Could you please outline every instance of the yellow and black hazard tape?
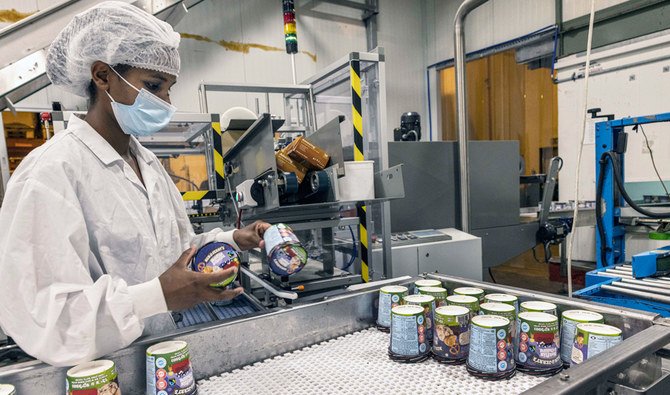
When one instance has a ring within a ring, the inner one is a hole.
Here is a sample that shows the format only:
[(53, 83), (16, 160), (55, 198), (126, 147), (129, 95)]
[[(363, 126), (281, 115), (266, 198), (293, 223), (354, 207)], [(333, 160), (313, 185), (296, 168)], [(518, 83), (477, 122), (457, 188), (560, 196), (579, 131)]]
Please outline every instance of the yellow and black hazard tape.
[[(350, 73), (352, 106), (352, 121), (354, 129), (354, 161), (364, 161), (363, 133), (362, 108), (360, 68), (360, 61), (353, 59), (350, 63)], [(367, 217), (366, 206), (361, 203), (357, 205), (357, 213), (360, 221), (359, 230), (359, 236), (361, 244), (361, 275), (363, 282), (369, 282), (369, 266), (367, 222)]]
[(221, 136), (222, 133), (220, 123), (218, 122), (212, 122), (212, 132), (213, 154), (213, 160), (215, 169), (215, 173), (216, 189), (225, 189), (225, 176), (224, 167), (223, 152)]
[(209, 191), (193, 191), (181, 192), (183, 201), (197, 201), (207, 199), (216, 199), (217, 195), (216, 191), (211, 190)]

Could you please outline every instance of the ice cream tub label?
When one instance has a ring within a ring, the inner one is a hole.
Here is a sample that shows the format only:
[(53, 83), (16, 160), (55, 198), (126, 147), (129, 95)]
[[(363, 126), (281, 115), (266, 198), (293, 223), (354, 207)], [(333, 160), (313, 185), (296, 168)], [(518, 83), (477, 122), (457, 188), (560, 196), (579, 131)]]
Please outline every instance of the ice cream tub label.
[(391, 324), (391, 312), (392, 308), (401, 304), (403, 297), (408, 295), (408, 288), (404, 286), (393, 285), (389, 286), (385, 286), (380, 289), (379, 296), (379, 302), (377, 324), (382, 327), (389, 328)]
[(512, 349), (512, 336), (509, 330), (511, 321), (504, 317), (489, 315), (479, 315), (471, 318), (470, 343), (469, 352), (467, 360), (468, 371), (473, 374), (493, 378), (493, 377), (508, 376), (513, 373), (515, 366)]
[(479, 288), (473, 287), (460, 287), (454, 289), (454, 295), (464, 295), (476, 297), (478, 299), (479, 303), (483, 303), (485, 300), (485, 295), (484, 290)]
[(192, 395), (196, 393), (197, 389), (192, 368), (190, 361), (189, 350), (186, 342), (182, 341), (168, 341), (151, 346), (147, 349), (146, 356), (146, 368), (147, 382), (146, 393), (153, 395)]
[(15, 387), (13, 385), (7, 384), (0, 384), (0, 395), (16, 395)]
[(438, 280), (430, 279), (419, 279), (421, 280), (416, 280), (414, 283), (414, 294), (419, 294), (419, 288), (426, 287), (442, 287), (442, 283)]
[(560, 327), (561, 333), (561, 357), (564, 363), (570, 364), (573, 344), (577, 325), (581, 323), (604, 323), (604, 317), (598, 313), (585, 310), (567, 310), (562, 313), (561, 323)]
[(540, 312), (547, 313), (552, 315), (557, 316), (557, 306), (552, 303), (541, 301), (527, 301), (520, 304), (520, 312)]
[[(214, 273), (234, 267), (239, 267), (240, 261), (236, 250), (230, 244), (215, 242), (207, 244), (198, 250), (191, 265), (193, 271), (204, 273)], [(234, 281), (238, 274), (236, 274), (218, 283), (209, 284), (213, 287), (225, 287)]]
[(401, 305), (393, 308), (392, 312), (390, 344), (389, 351), (391, 355), (402, 357), (415, 357), (426, 354), (430, 351), (427, 336), (426, 319), (423, 307), (416, 305)]
[[(513, 305), (502, 303), (491, 302), (487, 302), (480, 305), (479, 315), (495, 315), (504, 317), (510, 320), (513, 326), (514, 325), (517, 315)], [(511, 333), (515, 333), (514, 329)]]
[(403, 298), (403, 303), (409, 305), (417, 305), (423, 307), (424, 310), (425, 320), (426, 337), (429, 343), (432, 341), (433, 335), (433, 326), (434, 312), (436, 307), (435, 304), (436, 302), (434, 297), (429, 295), (420, 295), (408, 295)]
[(622, 341), (622, 331), (616, 327), (604, 324), (594, 323), (579, 323), (576, 328), (571, 355), (571, 360), (572, 364), (579, 364), (596, 355), (614, 346)]
[(283, 276), (288, 276), (299, 272), (307, 262), (308, 257), (307, 252), (303, 247), (297, 237), (289, 226), (280, 223), (272, 226), (267, 229), (264, 234), (265, 248), (267, 252), (268, 263), (271, 269), (275, 274)]
[(467, 357), (470, 341), (470, 310), (466, 307), (453, 305), (449, 306), (438, 307), (435, 311), (434, 318), (434, 332), (432, 352), (438, 361), (444, 359), (458, 361), (462, 361)]
[(106, 394), (113, 395), (122, 395), (118, 383), (118, 376), (115, 364), (109, 360), (99, 360), (85, 363), (74, 367), (68, 370), (66, 374), (66, 395), (73, 395)]
[(429, 295), (435, 297), (436, 301), (436, 307), (446, 306), (447, 304), (446, 299), (448, 295), (448, 291), (442, 287), (419, 287), (419, 294)]
[(502, 303), (509, 304), (514, 306), (517, 313), (519, 312), (519, 307), (518, 298), (514, 295), (498, 293), (493, 293), (491, 294), (487, 294), (484, 298), (486, 303)]
[(452, 295), (447, 297), (447, 305), (456, 305), (466, 307), (470, 310), (471, 317), (477, 315), (480, 309), (479, 302), (477, 298), (473, 296), (461, 295)]
[(563, 364), (560, 357), (560, 340), (558, 318), (550, 314), (539, 312), (523, 312), (519, 313), (519, 323), (520, 323), (518, 344), (517, 365), (520, 369), (524, 369), (531, 372), (548, 371), (552, 371), (558, 369), (562, 369)]

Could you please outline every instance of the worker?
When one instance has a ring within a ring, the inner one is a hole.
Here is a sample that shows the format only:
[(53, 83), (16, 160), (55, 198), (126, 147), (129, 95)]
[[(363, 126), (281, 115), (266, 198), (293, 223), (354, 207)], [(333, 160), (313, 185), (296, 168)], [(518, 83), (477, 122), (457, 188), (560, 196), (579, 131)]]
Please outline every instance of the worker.
[(91, 360), (125, 347), (142, 335), (162, 333), (174, 327), (169, 311), (181, 310), (201, 302), (231, 299), (240, 294), (243, 289), (221, 290), (207, 285), (229, 278), (237, 269), (208, 274), (189, 271), (188, 266), (197, 248), (212, 241), (225, 242), (242, 251), (263, 246), (262, 236), (269, 224), (258, 222), (228, 233), (218, 229), (196, 236), (188, 219), (180, 193), (154, 154), (139, 144), (136, 137), (149, 135), (166, 127), (176, 109), (170, 102), (169, 92), (179, 73), (180, 63), (178, 48), (180, 37), (170, 25), (134, 6), (120, 2), (104, 2), (78, 15), (56, 36), (47, 53), (47, 74), (53, 84), (75, 94), (89, 97), (89, 109), (84, 117), (70, 116), (66, 129), (29, 154), (18, 167), (9, 181), (0, 216), (0, 326), (27, 353), (47, 363), (58, 366), (72, 365)]

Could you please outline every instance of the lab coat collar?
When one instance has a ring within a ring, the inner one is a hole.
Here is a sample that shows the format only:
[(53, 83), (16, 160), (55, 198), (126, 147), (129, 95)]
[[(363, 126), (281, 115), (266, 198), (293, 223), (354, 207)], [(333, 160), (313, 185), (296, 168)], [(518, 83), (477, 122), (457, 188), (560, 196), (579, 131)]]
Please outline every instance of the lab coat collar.
[(134, 136), (130, 136), (130, 146), (131, 150), (136, 157), (137, 158), (142, 160), (149, 165), (153, 163), (155, 156), (149, 153), (147, 149), (141, 145), (141, 144)]
[[(68, 120), (68, 129), (72, 129), (74, 134), (106, 165), (121, 161), (124, 161), (117, 151), (87, 122), (73, 113)], [(130, 136), (130, 146), (132, 151), (137, 157), (142, 159), (145, 163), (150, 164), (153, 162), (153, 156), (146, 153), (135, 137)]]

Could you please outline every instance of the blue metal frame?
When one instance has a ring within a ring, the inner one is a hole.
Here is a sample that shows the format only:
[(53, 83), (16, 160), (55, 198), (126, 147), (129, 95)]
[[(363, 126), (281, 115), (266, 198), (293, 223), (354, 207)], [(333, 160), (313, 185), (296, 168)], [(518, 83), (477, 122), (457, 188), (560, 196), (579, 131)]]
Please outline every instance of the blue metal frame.
[[(621, 208), (624, 204), (623, 198), (616, 192), (612, 164), (609, 160), (606, 166), (603, 187), (603, 215), (602, 219), (606, 245), (607, 249), (605, 262), (602, 262), (600, 251), (602, 242), (600, 237), (596, 237), (596, 259), (598, 268), (606, 267), (625, 262), (625, 229), (619, 222), (621, 214)], [(600, 166), (599, 161), (603, 153), (614, 150), (615, 143), (620, 134), (624, 132), (625, 127), (651, 123), (670, 122), (670, 113), (663, 113), (654, 115), (624, 118), (596, 123), (595, 154), (596, 152), (596, 181), (600, 175)], [(620, 154), (619, 159), (620, 173), (623, 180), (624, 174), (624, 154)]]
[(586, 287), (573, 293), (573, 295), (586, 300), (634, 309), (656, 313), (664, 317), (670, 317), (670, 306), (664, 303), (635, 298), (630, 296), (615, 294), (602, 289), (602, 285), (609, 285), (615, 282), (621, 281), (620, 277), (603, 276), (598, 273), (603, 272), (608, 268), (602, 268), (591, 271), (586, 274)]

